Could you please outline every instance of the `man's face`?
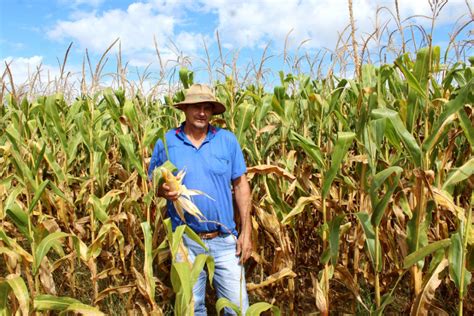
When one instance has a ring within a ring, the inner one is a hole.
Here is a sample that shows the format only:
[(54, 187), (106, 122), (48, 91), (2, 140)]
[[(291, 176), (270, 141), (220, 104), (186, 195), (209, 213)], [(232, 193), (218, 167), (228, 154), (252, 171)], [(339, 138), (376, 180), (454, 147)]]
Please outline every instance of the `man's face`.
[(210, 119), (213, 114), (213, 105), (209, 103), (200, 103), (198, 104), (190, 104), (186, 106), (184, 110), (186, 118), (186, 123), (194, 128), (199, 129), (207, 129)]

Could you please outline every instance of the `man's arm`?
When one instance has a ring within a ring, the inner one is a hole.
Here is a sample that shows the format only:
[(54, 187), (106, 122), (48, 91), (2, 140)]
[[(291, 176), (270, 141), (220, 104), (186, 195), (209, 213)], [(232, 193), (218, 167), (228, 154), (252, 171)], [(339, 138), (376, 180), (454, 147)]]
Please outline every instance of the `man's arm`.
[(241, 221), (241, 231), (237, 243), (237, 249), (236, 254), (240, 256), (240, 262), (245, 263), (250, 256), (252, 251), (252, 247), (251, 232), (252, 229), (250, 212), (251, 208), (251, 192), (249, 184), (245, 174), (238, 178), (233, 181), (233, 184), (236, 202), (238, 207)]

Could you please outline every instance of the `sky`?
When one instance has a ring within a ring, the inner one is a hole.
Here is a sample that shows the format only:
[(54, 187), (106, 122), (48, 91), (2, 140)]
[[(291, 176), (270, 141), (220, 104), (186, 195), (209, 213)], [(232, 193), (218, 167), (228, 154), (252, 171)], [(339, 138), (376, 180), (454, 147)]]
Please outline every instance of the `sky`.
[[(183, 65), (193, 69), (200, 80), (216, 80), (208, 76), (206, 59), (210, 61), (214, 70), (218, 67), (221, 54), (228, 65), (235, 63), (242, 73), (246, 72), (252, 64), (257, 68), (263, 54), (268, 57), (265, 64), (266, 69), (275, 72), (282, 70), (289, 71), (289, 64), (284, 63), (285, 53), (304, 55), (317, 60), (320, 51), (334, 52), (341, 32), (347, 39), (351, 29), (345, 29), (349, 23), (348, 0), (194, 0), (144, 0), (140, 1), (110, 0), (0, 0), (0, 73), (5, 71), (5, 62), (9, 64), (15, 83), (22, 84), (41, 64), (41, 76), (53, 78), (58, 74), (68, 46), (72, 43), (65, 69), (75, 75), (81, 74), (87, 50), (93, 69), (105, 51), (115, 40), (119, 39), (109, 53), (105, 71), (116, 71), (119, 43), (123, 64), (127, 64), (128, 76), (139, 78), (140, 74), (151, 73), (145, 80), (154, 81), (161, 69), (169, 70), (178, 65)], [(389, 30), (380, 35), (380, 41), (370, 40), (367, 46), (375, 51), (387, 46), (387, 34), (396, 29), (395, 18), (395, 0), (352, 0), (356, 30), (355, 37), (361, 44), (376, 28)], [(474, 0), (449, 0), (437, 17), (433, 37), (433, 44), (447, 47), (451, 33), (473, 19)], [(430, 33), (432, 12), (428, 0), (398, 0), (400, 17), (406, 30), (412, 24), (417, 24)], [(472, 40), (473, 23), (469, 23), (458, 35), (459, 40)], [(420, 37), (421, 31), (415, 27), (405, 32), (407, 37), (414, 31), (416, 38)], [(392, 40), (396, 41), (401, 39), (395, 31)]]

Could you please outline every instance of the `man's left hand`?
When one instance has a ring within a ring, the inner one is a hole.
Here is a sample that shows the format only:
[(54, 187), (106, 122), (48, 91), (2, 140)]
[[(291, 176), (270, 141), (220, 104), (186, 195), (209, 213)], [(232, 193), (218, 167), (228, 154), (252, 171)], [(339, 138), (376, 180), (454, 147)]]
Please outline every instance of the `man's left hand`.
[(240, 256), (240, 263), (242, 264), (246, 262), (250, 257), (252, 252), (252, 245), (251, 238), (250, 234), (241, 234), (238, 239), (237, 242), (236, 256)]

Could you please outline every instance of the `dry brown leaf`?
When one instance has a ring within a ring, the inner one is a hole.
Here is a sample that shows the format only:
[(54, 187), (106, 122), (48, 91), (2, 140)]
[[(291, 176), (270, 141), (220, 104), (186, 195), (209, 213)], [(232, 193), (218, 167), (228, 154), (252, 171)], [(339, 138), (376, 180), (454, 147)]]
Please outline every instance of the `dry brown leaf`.
[(448, 259), (444, 258), (438, 265), (431, 275), (425, 281), (419, 294), (416, 298), (412, 306), (411, 311), (411, 316), (421, 316), (428, 315), (431, 306), (431, 302), (435, 296), (435, 292), (441, 282), (440, 276), (441, 272), (449, 265)]
[(276, 282), (286, 277), (290, 277), (292, 278), (296, 277), (296, 273), (294, 273), (291, 269), (287, 268), (284, 268), (278, 272), (271, 275), (265, 280), (262, 282), (258, 284), (250, 283), (247, 284), (247, 290), (250, 291), (267, 286)]
[(57, 293), (54, 281), (52, 276), (51, 265), (47, 257), (45, 256), (42, 261), (40, 265), (39, 273), (39, 277), (42, 285), (44, 289), (47, 294), (56, 295), (57, 295)]
[(268, 125), (264, 127), (257, 131), (256, 136), (257, 139), (261, 134), (269, 132), (271, 132), (276, 129), (277, 126), (275, 125)]
[(136, 287), (137, 286), (133, 284), (129, 284), (127, 285), (118, 286), (114, 287), (110, 287), (100, 292), (97, 298), (94, 303), (96, 304), (105, 298), (109, 295), (113, 293), (122, 294), (130, 292), (132, 289)]
[(315, 303), (318, 309), (321, 313), (321, 315), (328, 315), (328, 304), (326, 300), (326, 298), (319, 282), (317, 278), (312, 274), (311, 273), (311, 277), (313, 285), (313, 292), (315, 299)]
[(296, 177), (295, 176), (284, 169), (278, 166), (266, 164), (262, 164), (264, 165), (259, 165), (247, 168), (247, 173), (250, 174), (276, 174), (285, 178), (292, 181), (296, 179)]

